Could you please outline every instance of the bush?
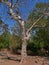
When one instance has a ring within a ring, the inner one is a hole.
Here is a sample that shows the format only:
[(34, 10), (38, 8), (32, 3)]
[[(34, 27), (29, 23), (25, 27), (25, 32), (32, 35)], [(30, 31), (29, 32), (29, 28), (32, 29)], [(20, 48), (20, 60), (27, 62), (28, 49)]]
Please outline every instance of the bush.
[(10, 49), (11, 53), (16, 54), (21, 54), (21, 43), (16, 43), (16, 45), (11, 47)]
[[(34, 55), (47, 56), (48, 54), (48, 46), (42, 45), (45, 43), (41, 44), (36, 42), (37, 43), (32, 43), (34, 42), (29, 40), (27, 46), (27, 54), (30, 55)], [(43, 51), (42, 49), (43, 47)]]
[(34, 55), (38, 55), (39, 54), (40, 46), (38, 46), (32, 42), (28, 41), (27, 48), (27, 54)]

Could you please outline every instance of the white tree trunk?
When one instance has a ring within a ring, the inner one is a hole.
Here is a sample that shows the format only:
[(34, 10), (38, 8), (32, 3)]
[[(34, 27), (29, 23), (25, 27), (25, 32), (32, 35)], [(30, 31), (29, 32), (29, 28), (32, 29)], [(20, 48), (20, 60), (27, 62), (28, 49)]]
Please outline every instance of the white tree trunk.
[(25, 30), (24, 23), (23, 21), (22, 32), (22, 49), (21, 54), (22, 60), (20, 61), (24, 61), (25, 57), (26, 59), (27, 53), (27, 49), (26, 51), (27, 43)]
[(24, 39), (23, 38), (22, 45), (22, 49), (21, 53), (22, 61), (26, 58), (27, 54), (27, 50), (26, 49), (27, 45), (27, 41)]

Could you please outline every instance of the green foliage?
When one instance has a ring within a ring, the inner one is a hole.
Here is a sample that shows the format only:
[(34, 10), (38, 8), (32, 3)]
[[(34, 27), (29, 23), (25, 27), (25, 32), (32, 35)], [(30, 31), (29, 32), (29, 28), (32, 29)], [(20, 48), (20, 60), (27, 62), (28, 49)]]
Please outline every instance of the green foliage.
[(9, 34), (10, 34), (8, 30), (8, 25), (3, 23), (2, 19), (1, 21), (0, 19), (0, 48), (8, 48), (9, 42)]
[(10, 40), (10, 44), (9, 42), (10, 49), (12, 53), (18, 53), (18, 50), (21, 49), (21, 45), (22, 43), (21, 38), (16, 35), (12, 34), (11, 33)]
[(42, 13), (47, 11), (48, 13), (49, 9), (48, 5), (49, 7), (48, 3), (37, 3), (36, 6), (37, 9)]
[[(38, 27), (37, 28), (33, 28), (33, 32), (31, 31), (32, 32), (31, 39), (27, 42), (28, 44), (27, 44), (27, 52), (28, 54), (32, 54), (32, 55), (38, 55), (38, 54), (41, 54), (41, 50), (43, 48), (49, 51), (49, 17), (45, 16), (40, 20), (39, 23), (37, 23), (38, 26), (43, 26), (43, 28), (38, 28)], [(19, 33), (21, 32), (18, 28), (19, 28), (19, 26), (17, 27), (15, 23), (14, 27), (12, 27), (12, 34), (9, 33), (9, 31), (8, 31), (8, 25), (5, 24), (2, 26), (3, 23), (2, 23), (2, 21), (0, 21), (0, 27), (4, 29), (2, 31), (4, 32), (0, 35), (0, 50), (1, 48), (10, 48), (11, 51), (14, 53), (17, 53), (18, 52), (18, 50), (21, 50), (21, 44), (22, 44), (21, 35)], [(27, 19), (26, 28), (28, 28), (31, 27), (32, 24), (43, 14), (43, 12), (46, 12), (46, 9), (47, 11), (49, 10), (47, 9), (48, 7), (46, 3), (38, 3), (36, 6), (35, 10), (32, 11), (31, 14), (29, 15), (28, 20)], [(28, 20), (30, 20), (28, 21)], [(33, 32), (35, 32), (33, 33)], [(17, 35), (17, 34), (19, 34)], [(3, 31), (4, 30), (4, 31)], [(19, 33), (18, 32), (19, 32)], [(19, 35), (19, 36), (18, 36)]]
[[(32, 55), (39, 55), (40, 54), (40, 55), (43, 54), (41, 53), (41, 50), (43, 48), (46, 49), (47, 51), (49, 51), (49, 35), (48, 35), (48, 32), (46, 32), (44, 29), (40, 29), (40, 31), (36, 32), (36, 34), (28, 41), (27, 50), (33, 51), (27, 54), (29, 54), (31, 53)], [(44, 51), (43, 51), (44, 52)], [(44, 54), (45, 54), (45, 53)]]
[[(39, 54), (40, 46), (37, 42), (35, 43), (33, 42), (33, 39), (28, 41), (28, 45), (27, 45), (27, 51), (29, 51), (29, 52), (27, 52), (29, 55), (38, 55)], [(30, 51), (29, 50), (30, 50)]]
[[(37, 21), (37, 20), (43, 13), (43, 16), (45, 12), (49, 12), (49, 10), (48, 3), (37, 3), (35, 8), (34, 9), (30, 14), (28, 17), (27, 21), (28, 19), (28, 21), (27, 25), (31, 24), (28, 22), (32, 22), (32, 24)], [(36, 25), (41, 26), (45, 26), (47, 21), (46, 18), (49, 17), (45, 15)]]
[[(9, 35), (8, 34), (10, 33), (5, 32), (1, 35), (0, 36), (0, 48), (8, 48), (9, 46)], [(6, 33), (6, 34), (5, 35), (5, 33)]]
[[(27, 50), (29, 50), (32, 51), (32, 54), (35, 55), (35, 54), (42, 54), (41, 51), (42, 48), (46, 49), (47, 51), (49, 51), (49, 17), (45, 15), (35, 26), (37, 26), (37, 27), (33, 28), (32, 32), (33, 30), (30, 41), (28, 42), (28, 45), (27, 45)], [(27, 24), (28, 26), (27, 27), (30, 27), (35, 22), (37, 21), (38, 18), (45, 12), (48, 12), (49, 11), (48, 4), (45, 3), (37, 3), (35, 9), (31, 13), (29, 16), (27, 21), (28, 21)], [(31, 25), (30, 25), (30, 22), (31, 22)], [(34, 32), (34, 33), (33, 32)], [(44, 51), (43, 51), (44, 52)], [(45, 54), (45, 53), (44, 54)]]

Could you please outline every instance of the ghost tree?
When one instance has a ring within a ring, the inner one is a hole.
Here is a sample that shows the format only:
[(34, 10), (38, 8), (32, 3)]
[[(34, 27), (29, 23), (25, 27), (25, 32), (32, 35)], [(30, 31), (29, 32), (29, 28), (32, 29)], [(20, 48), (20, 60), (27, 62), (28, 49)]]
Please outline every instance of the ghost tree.
[[(15, 14), (14, 9), (15, 9), (17, 5), (19, 0), (16, 0), (16, 4), (15, 2), (13, 6), (12, 1), (14, 0), (7, 1), (9, 0), (0, 0), (0, 2), (4, 3), (5, 4), (9, 7), (9, 13), (12, 19), (16, 20), (19, 24), (20, 25), (20, 29), (23, 30), (21, 32), (22, 44), (21, 57), (22, 55), (21, 61), (24, 61), (27, 55), (26, 47), (27, 45), (27, 39), (28, 41), (31, 35), (30, 33), (31, 29), (35, 26), (35, 24), (39, 22), (39, 21), (45, 14), (49, 16), (49, 14), (47, 13), (42, 14), (37, 20), (38, 21), (34, 22), (32, 26), (27, 30), (26, 31), (25, 22), (21, 17), (22, 16), (20, 16), (18, 11), (17, 10)], [(24, 1), (25, 0), (23, 0), (23, 1)]]

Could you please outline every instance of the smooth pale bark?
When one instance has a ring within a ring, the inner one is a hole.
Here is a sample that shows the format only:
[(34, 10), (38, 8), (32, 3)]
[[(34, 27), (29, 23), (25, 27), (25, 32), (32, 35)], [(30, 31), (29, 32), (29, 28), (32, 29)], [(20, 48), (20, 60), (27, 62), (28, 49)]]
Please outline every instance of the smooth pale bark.
[(21, 57), (22, 62), (26, 57), (27, 55), (27, 49), (26, 51), (27, 43), (26, 38), (25, 40), (23, 36), (22, 45), (21, 55), (22, 59)]
[(27, 49), (26, 51), (27, 43), (25, 31), (24, 21), (22, 21), (22, 46), (21, 57), (22, 57), (21, 61), (24, 61), (25, 57), (26, 59), (27, 53)]
[(25, 27), (25, 23), (21, 18), (21, 17), (16, 15), (13, 11), (14, 10), (10, 9), (10, 13), (11, 13), (13, 19), (17, 20), (21, 27), (22, 31), (21, 35), (22, 39), (22, 45), (21, 58), (22, 58), (21, 61), (23, 61), (27, 55), (27, 51), (26, 48), (27, 44), (26, 35)]

